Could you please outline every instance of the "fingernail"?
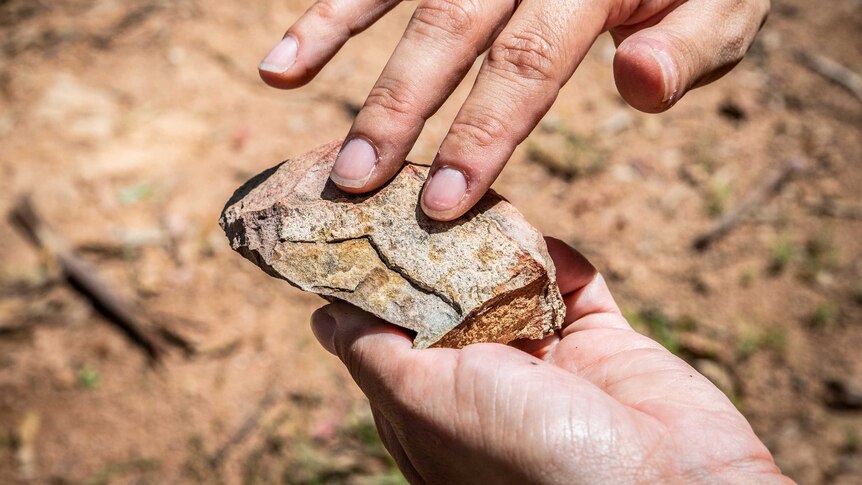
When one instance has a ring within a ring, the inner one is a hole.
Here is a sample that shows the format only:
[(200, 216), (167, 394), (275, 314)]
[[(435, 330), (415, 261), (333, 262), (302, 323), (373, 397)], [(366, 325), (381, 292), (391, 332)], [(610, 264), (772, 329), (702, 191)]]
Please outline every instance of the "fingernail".
[(316, 310), (312, 315), (312, 330), (314, 335), (321, 345), (329, 352), (335, 354), (334, 343), (334, 335), (336, 330), (337, 324), (336, 320), (323, 308)]
[(466, 178), (462, 172), (456, 169), (449, 167), (443, 167), (436, 171), (427, 185), (424, 191), (423, 200), (425, 207), (431, 210), (443, 212), (448, 211), (454, 208), (459, 204), (466, 194), (467, 184)]
[(371, 143), (362, 138), (353, 138), (345, 144), (338, 155), (330, 175), (331, 180), (340, 186), (354, 188), (363, 187), (371, 176), (378, 159), (376, 150)]
[(660, 67), (662, 75), (664, 90), (664, 95), (663, 102), (669, 105), (673, 104), (678, 98), (679, 94), (679, 87), (680, 77), (678, 69), (674, 60), (665, 50), (653, 48), (650, 48), (649, 51)]
[(296, 59), (298, 44), (296, 38), (289, 34), (281, 40), (267, 55), (259, 65), (259, 70), (271, 72), (280, 74), (285, 72), (292, 67)]

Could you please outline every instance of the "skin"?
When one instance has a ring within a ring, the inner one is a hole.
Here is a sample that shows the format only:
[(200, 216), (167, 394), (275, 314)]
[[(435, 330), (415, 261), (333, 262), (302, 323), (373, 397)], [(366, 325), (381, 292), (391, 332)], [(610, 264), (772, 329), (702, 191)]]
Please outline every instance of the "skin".
[(706, 378), (655, 342), (633, 330), (623, 318), (605, 282), (585, 258), (560, 241), (548, 239), (548, 245), (558, 271), (558, 282), (567, 306), (565, 328), (544, 340), (513, 345), (476, 344), (460, 349), (412, 349), (410, 339), (403, 331), (345, 303), (336, 303), (320, 309), (312, 317), (312, 329), (324, 348), (340, 358), (369, 400), (381, 438), (410, 483), (570, 484), (575, 483), (725, 483), (733, 484), (794, 483), (782, 475), (768, 451), (733, 404)]
[[(767, 449), (729, 400), (703, 376), (653, 341), (633, 331), (619, 311), (603, 279), (581, 255), (557, 240), (548, 241), (567, 306), (566, 327), (542, 341), (505, 345), (477, 344), (461, 349), (414, 350), (405, 332), (345, 303), (329, 305), (313, 314), (312, 327), (322, 346), (342, 360), (369, 401), (383, 442), (411, 483), (793, 483), (779, 471)], [(721, 77), (742, 59), (769, 11), (769, 0), (528, 0), (421, 0), (403, 37), (356, 118), (330, 176), (343, 190), (361, 194), (381, 186), (397, 172), (427, 121), (455, 89), (479, 55), (487, 51), (476, 82), (439, 149), (420, 206), (432, 218), (449, 221), (463, 214), (483, 196), (516, 148), (538, 124), (599, 34), (609, 31), (618, 47), (614, 62), (615, 81), (622, 98), (639, 110), (655, 113), (668, 109), (690, 90)], [(319, 0), (301, 17), (260, 65), (260, 77), (275, 88), (296, 88), (310, 81), (347, 41), (391, 10), (400, 0)]]
[[(505, 0), (420, 0), (406, 31), (355, 120), (331, 176), (334, 182), (347, 192), (364, 193), (380, 187), (396, 173), (421, 132), (425, 121), (437, 111), (481, 54), (488, 51), (474, 85), (439, 149), (421, 200), (422, 209), (432, 218), (449, 221), (463, 214), (479, 200), (499, 174), (517, 146), (531, 133), (601, 32), (609, 32), (618, 46), (613, 65), (616, 84), (621, 96), (634, 108), (654, 114), (668, 109), (692, 89), (718, 79), (739, 62), (752, 43), (770, 8), (768, 0)], [(260, 74), (265, 82), (277, 88), (294, 89), (310, 81), (347, 41), (390, 11), (401, 0), (319, 0), (287, 32), (283, 40), (261, 63)]]

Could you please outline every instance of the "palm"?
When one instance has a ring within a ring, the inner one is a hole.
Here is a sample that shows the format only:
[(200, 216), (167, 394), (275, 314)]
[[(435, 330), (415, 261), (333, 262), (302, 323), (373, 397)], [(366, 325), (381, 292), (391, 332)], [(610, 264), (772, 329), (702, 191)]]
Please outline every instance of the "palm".
[[(777, 470), (769, 453), (755, 436), (747, 422), (728, 399), (712, 384), (684, 362), (653, 341), (627, 328), (592, 328), (571, 333), (563, 338), (550, 356), (554, 363), (590, 383), (604, 394), (593, 403), (607, 406), (612, 412), (608, 417), (614, 425), (614, 432), (620, 443), (636, 443), (631, 452), (639, 458), (633, 463), (612, 463), (619, 460), (631, 460), (632, 456), (621, 456), (617, 448), (609, 457), (609, 465), (637, 467), (636, 473), (664, 474), (663, 478), (676, 477), (692, 483), (697, 477), (714, 476), (723, 471), (743, 471), (773, 473)], [(628, 326), (619, 314), (607, 315), (603, 318), (619, 320), (620, 327)], [(597, 456), (604, 450), (594, 450)]]
[(659, 482), (728, 481), (732, 483), (778, 482), (783, 480), (769, 453), (729, 400), (705, 378), (657, 343), (633, 331), (619, 312), (603, 280), (583, 257), (558, 242), (549, 239), (549, 248), (560, 271), (557, 278), (567, 304), (567, 326), (559, 333), (539, 342), (526, 342), (516, 348), (494, 344), (473, 345), (460, 350), (447, 349), (413, 350), (403, 333), (379, 321), (369, 326), (368, 317), (342, 306), (330, 309), (339, 324), (332, 343), (324, 345), (342, 358), (370, 401), (383, 440), (408, 478), (415, 483), (578, 483)]

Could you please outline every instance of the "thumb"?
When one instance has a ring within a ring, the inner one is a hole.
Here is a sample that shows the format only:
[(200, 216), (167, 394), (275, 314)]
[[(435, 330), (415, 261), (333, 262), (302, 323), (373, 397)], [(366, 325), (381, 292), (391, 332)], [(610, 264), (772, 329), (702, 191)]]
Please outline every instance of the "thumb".
[(645, 112), (656, 113), (669, 109), (688, 91), (717, 80), (739, 63), (751, 45), (769, 10), (769, 0), (714, 0), (710, 2), (686, 1), (671, 11), (655, 25), (643, 28), (644, 23), (633, 26), (623, 26), (612, 29), (611, 33), (619, 46), (614, 59), (614, 77), (620, 94), (632, 107)]
[(381, 397), (390, 396), (398, 392), (404, 380), (399, 377), (411, 368), (411, 363), (417, 351), (413, 350), (411, 340), (404, 331), (360, 309), (346, 303), (339, 302), (328, 305), (315, 311), (311, 319), (312, 329), (316, 338), (327, 351), (337, 356), (346, 366), (352, 377), (360, 388), (372, 402)]

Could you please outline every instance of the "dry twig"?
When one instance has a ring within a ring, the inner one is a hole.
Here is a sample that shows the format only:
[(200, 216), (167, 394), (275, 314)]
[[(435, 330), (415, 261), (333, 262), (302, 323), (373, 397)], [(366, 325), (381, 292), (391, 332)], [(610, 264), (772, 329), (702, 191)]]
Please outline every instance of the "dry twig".
[(693, 246), (697, 251), (704, 251), (712, 244), (726, 235), (757, 207), (779, 192), (787, 183), (805, 169), (805, 162), (799, 159), (791, 159), (780, 168), (768, 174), (753, 190), (748, 193), (736, 207), (726, 213), (714, 222), (710, 229), (695, 239)]
[(816, 203), (809, 203), (808, 206), (811, 211), (820, 216), (830, 217), (842, 219), (862, 220), (862, 205), (841, 202), (830, 199), (824, 199)]
[(59, 235), (50, 228), (36, 212), (29, 198), (22, 196), (11, 211), (11, 219), (28, 237), (33, 243), (44, 251), (59, 267), (70, 286), (90, 301), (96, 309), (111, 323), (121, 330), (136, 346), (142, 350), (151, 363), (157, 363), (164, 354), (167, 345), (177, 346), (187, 351), (193, 345), (165, 327), (152, 323), (143, 311), (114, 293), (93, 268), (79, 258)]
[(277, 387), (271, 385), (259, 403), (242, 422), (236, 430), (231, 435), (226, 442), (222, 444), (210, 459), (210, 466), (214, 469), (219, 469), (228, 456), (232, 449), (246, 439), (258, 426), (262, 417), (272, 406), (276, 404), (281, 397), (282, 393)]
[(152, 14), (159, 10), (161, 6), (155, 2), (149, 2), (137, 5), (129, 10), (121, 19), (107, 29), (106, 32), (92, 36), (90, 40), (92, 44), (98, 48), (105, 49), (111, 46), (114, 40), (120, 37), (123, 33), (147, 20)]
[(862, 103), (862, 76), (839, 63), (831, 59), (820, 54), (798, 51), (796, 56), (799, 63), (813, 72), (820, 75), (830, 81), (843, 88), (852, 94)]

